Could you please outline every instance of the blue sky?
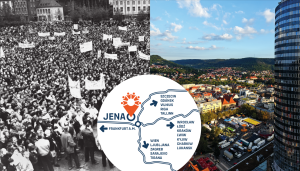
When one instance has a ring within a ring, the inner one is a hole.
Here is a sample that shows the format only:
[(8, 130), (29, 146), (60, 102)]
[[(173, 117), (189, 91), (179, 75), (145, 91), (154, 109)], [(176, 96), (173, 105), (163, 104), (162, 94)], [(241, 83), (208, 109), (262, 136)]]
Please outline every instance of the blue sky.
[(275, 38), (274, 34), (275, 24), (275, 8), (281, 0), (221, 0), (217, 1), (211, 0), (170, 0), (166, 1), (160, 0), (151, 0), (151, 23), (150, 27), (151, 41), (151, 55), (159, 55), (164, 58), (169, 60), (190, 59), (224, 59), (249, 57), (270, 58), (274, 58), (274, 42)]

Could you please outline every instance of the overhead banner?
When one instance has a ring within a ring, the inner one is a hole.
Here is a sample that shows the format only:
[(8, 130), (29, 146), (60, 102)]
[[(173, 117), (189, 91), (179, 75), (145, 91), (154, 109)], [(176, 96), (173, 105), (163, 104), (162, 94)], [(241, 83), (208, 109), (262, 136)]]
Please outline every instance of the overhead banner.
[(144, 36), (139, 36), (139, 41), (144, 41)]
[(139, 56), (141, 59), (150, 60), (150, 55), (147, 55), (139, 51), (138, 54), (139, 52)]
[(119, 30), (127, 31), (127, 27), (126, 26), (124, 27), (119, 26)]
[(74, 29), (77, 30), (78, 28), (78, 24), (74, 24)]
[(85, 79), (85, 89), (90, 90), (95, 90), (104, 89), (105, 87), (105, 83), (104, 78), (101, 77), (101, 79), (97, 81), (91, 81), (86, 78)]
[(117, 54), (109, 54), (105, 53), (105, 58), (114, 59), (118, 59), (117, 56)]
[(38, 33), (38, 36), (43, 37), (45, 37), (50, 36), (50, 32), (46, 32), (44, 33)]
[(135, 46), (129, 46), (128, 49), (129, 52), (136, 51), (137, 51), (137, 47)]
[(100, 58), (101, 56), (101, 50), (98, 50), (97, 58)]
[(22, 48), (34, 48), (35, 46), (35, 44), (33, 43), (29, 44), (31, 43), (19, 43), (19, 47)]
[(120, 46), (122, 43), (121, 38), (113, 38), (113, 45), (116, 46)]
[(80, 49), (81, 53), (87, 52), (88, 51), (92, 51), (93, 47), (92, 41), (88, 42), (80, 44)]
[(54, 32), (54, 36), (65, 36), (65, 32), (59, 32), (61, 33), (57, 32)]
[(78, 34), (80, 34), (80, 31), (75, 32), (74, 30), (72, 31), (73, 35)]
[(89, 32), (87, 28), (86, 28), (81, 32), (84, 34), (90, 33)]
[(74, 81), (68, 76), (69, 87), (70, 89), (70, 93), (73, 97), (78, 98), (83, 98), (81, 97), (80, 86), (80, 81), (78, 80), (79, 81)]
[(2, 47), (0, 47), (0, 58), (5, 58), (5, 55)]
[(103, 40), (112, 39), (112, 35), (109, 35), (103, 34)]

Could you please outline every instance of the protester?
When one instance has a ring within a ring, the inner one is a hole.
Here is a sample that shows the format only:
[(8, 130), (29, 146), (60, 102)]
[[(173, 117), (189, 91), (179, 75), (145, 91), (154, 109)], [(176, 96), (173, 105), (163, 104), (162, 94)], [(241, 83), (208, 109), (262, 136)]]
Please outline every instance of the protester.
[[(84, 137), (89, 137), (95, 141), (91, 136), (92, 128), (97, 122), (97, 115), (105, 99), (112, 89), (123, 81), (137, 75), (149, 74), (149, 61), (140, 57), (139, 52), (149, 56), (150, 52), (149, 41), (150, 43), (149, 20), (141, 21), (130, 20), (126, 21), (118, 21), (110, 20), (97, 23), (83, 22), (78, 22), (78, 29), (74, 30), (74, 22), (54, 22), (50, 23), (38, 22), (33, 22), (27, 25), (0, 28), (0, 46), (4, 53), (0, 57), (0, 156), (2, 165), (8, 170), (15, 170), (19, 168), (24, 168), (38, 170), (54, 170), (53, 166), (60, 167), (67, 153), (69, 169), (73, 167), (72, 160), (74, 160), (77, 168), (81, 168), (77, 153), (81, 151), (85, 154), (85, 162), (89, 161), (89, 155), (92, 163), (99, 163), (93, 158), (95, 145), (88, 144)], [(74, 97), (71, 93), (68, 77), (74, 81), (79, 81), (81, 98)], [(86, 80), (101, 82), (101, 88), (94, 90), (85, 89)], [(112, 39), (103, 40), (104, 35), (110, 35), (114, 38), (120, 38), (125, 45), (115, 46)], [(92, 51), (81, 52), (80, 44), (92, 41)], [(137, 46), (137, 52), (128, 52), (128, 46)], [(117, 59), (107, 58), (106, 54), (117, 54)], [(50, 36), (41, 37), (37, 34), (50, 32)], [(14, 154), (19, 159), (25, 159), (21, 161), (13, 161)], [(65, 36), (58, 36), (53, 34), (65, 32)], [(120, 30), (118, 26), (127, 27), (126, 31)], [(139, 40), (139, 36), (144, 36), (143, 42)], [(20, 48), (24, 45), (32, 47)], [(89, 33), (82, 33), (83, 29)], [(81, 34), (72, 34), (79, 31)]]

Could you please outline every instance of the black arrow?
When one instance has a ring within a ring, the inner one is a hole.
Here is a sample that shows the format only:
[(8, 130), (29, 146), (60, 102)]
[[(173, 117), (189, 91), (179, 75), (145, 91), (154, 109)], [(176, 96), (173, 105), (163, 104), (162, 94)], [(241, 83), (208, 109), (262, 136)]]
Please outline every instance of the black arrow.
[(174, 125), (171, 121), (170, 124), (167, 124), (167, 127), (170, 127), (171, 130), (174, 126)]
[(147, 149), (149, 145), (150, 144), (145, 142), (147, 141), (144, 141), (144, 145), (141, 146), (144, 147), (146, 149)]
[(103, 124), (100, 129), (102, 132), (103, 132), (108, 129), (106, 126), (105, 128)]
[(150, 106), (154, 105), (156, 107), (158, 102), (154, 100), (152, 100), (152, 104), (151, 102)]

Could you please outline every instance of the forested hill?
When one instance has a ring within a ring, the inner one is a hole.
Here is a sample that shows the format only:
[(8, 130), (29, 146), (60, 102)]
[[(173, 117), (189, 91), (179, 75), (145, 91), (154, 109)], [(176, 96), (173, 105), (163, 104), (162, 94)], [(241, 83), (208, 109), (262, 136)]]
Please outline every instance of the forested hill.
[(274, 58), (263, 58), (245, 57), (247, 58), (235, 59), (213, 59), (205, 60), (197, 59), (193, 59), (175, 60), (171, 62), (175, 62), (174, 63), (186, 66), (192, 67), (196, 69), (201, 69), (227, 67), (234, 67), (241, 68), (244, 70), (252, 70), (256, 71), (267, 70), (273, 70), (274, 68)]

